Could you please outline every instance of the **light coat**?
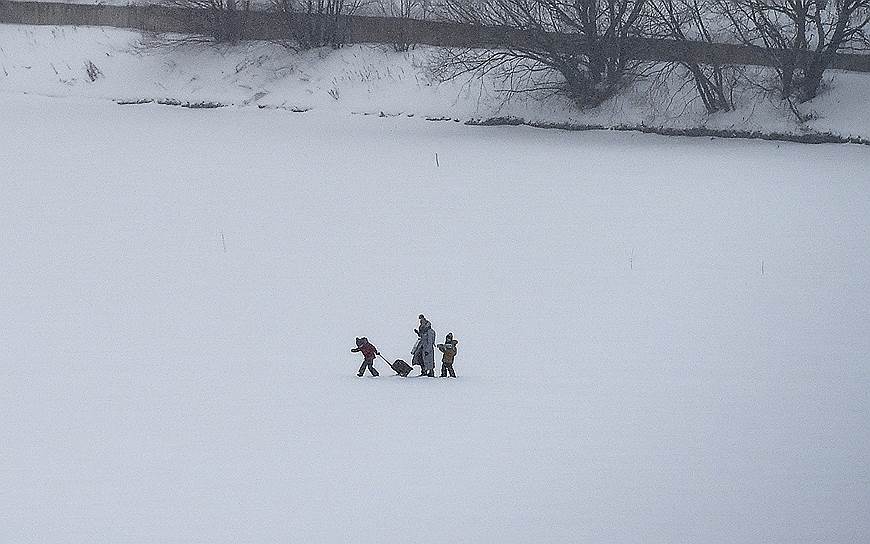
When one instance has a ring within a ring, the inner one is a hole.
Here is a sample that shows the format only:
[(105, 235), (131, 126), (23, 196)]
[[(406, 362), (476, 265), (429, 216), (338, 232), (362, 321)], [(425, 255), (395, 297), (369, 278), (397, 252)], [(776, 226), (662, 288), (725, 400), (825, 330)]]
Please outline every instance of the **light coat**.
[(420, 336), (411, 352), (414, 361), (421, 365), (424, 373), (434, 369), (435, 364), (434, 355), (434, 348), (436, 336), (435, 331), (430, 327), (426, 327), (419, 331)]

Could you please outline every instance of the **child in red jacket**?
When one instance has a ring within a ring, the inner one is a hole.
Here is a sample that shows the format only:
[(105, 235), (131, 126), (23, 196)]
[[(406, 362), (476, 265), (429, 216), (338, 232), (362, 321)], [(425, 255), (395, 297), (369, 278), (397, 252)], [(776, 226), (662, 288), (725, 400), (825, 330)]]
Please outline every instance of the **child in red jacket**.
[(374, 359), (379, 353), (376, 347), (369, 342), (366, 337), (356, 338), (356, 342), (357, 348), (351, 349), (351, 352), (362, 352), (364, 360), (357, 375), (361, 378), (364, 374), (367, 367), (373, 376), (376, 377), (380, 375), (373, 366)]

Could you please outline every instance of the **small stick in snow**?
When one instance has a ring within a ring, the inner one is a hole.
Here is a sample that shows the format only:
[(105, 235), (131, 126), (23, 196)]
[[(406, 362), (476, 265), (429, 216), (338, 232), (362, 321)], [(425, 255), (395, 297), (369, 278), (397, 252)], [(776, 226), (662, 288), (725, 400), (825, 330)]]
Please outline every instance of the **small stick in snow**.
[(764, 273), (764, 261), (762, 258), (761, 265), (761, 274), (763, 277)]
[(220, 233), (223, 249), (223, 250), (226, 254), (227, 250), (225, 241), (225, 237), (223, 231), (220, 232)]
[(440, 167), (439, 158), (438, 159), (438, 154), (436, 151), (435, 156), (436, 167)]

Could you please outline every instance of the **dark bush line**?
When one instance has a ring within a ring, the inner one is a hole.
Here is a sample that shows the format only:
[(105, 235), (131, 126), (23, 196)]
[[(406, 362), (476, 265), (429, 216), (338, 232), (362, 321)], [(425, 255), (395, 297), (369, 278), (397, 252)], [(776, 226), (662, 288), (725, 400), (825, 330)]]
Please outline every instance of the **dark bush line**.
[(152, 103), (155, 101), (152, 99), (137, 99), (135, 100), (115, 100), (115, 103), (119, 105), (136, 105)]
[[(113, 101), (119, 105), (132, 105), (155, 104), (195, 109), (211, 109), (229, 107), (238, 104), (231, 104), (208, 101), (196, 102), (182, 101), (175, 99), (164, 98), (160, 99), (144, 98), (127, 100), (123, 99)], [(295, 113), (304, 113), (310, 111), (311, 108), (303, 107), (294, 107), (274, 105), (263, 105), (257, 104), (257, 109), (280, 110), (289, 111)]]
[(173, 99), (139, 99), (135, 100), (116, 100), (115, 103), (119, 105), (137, 105), (153, 103), (164, 105), (181, 107), (193, 109), (209, 109), (220, 108), (229, 106), (229, 104), (224, 104), (210, 101), (196, 102), (181, 101)]
[(605, 130), (638, 132), (668, 136), (707, 137), (737, 139), (755, 139), (810, 144), (824, 144), (828, 143), (865, 145), (870, 146), (870, 140), (852, 136), (846, 137), (827, 132), (817, 132), (802, 134), (790, 134), (786, 133), (738, 130), (716, 129), (701, 127), (686, 128), (654, 127), (643, 125), (630, 125), (624, 124), (612, 126), (589, 124), (554, 123), (532, 122), (517, 117), (496, 117), (484, 119), (474, 119), (466, 121), (465, 125), (476, 126), (527, 126), (535, 128), (564, 130), (571, 131), (600, 131)]
[[(667, 136), (706, 137), (736, 139), (750, 139), (811, 144), (852, 144), (870, 146), (870, 140), (852, 136), (846, 137), (827, 132), (817, 132), (802, 134), (738, 130), (712, 129), (703, 127), (683, 128), (657, 127), (623, 124), (612, 126), (596, 124), (583, 124), (532, 122), (518, 117), (494, 117), (483, 119), (471, 119), (464, 122), (465, 125), (486, 127), (503, 126), (526, 126), (534, 128), (574, 131), (628, 131)], [(154, 103), (164, 105), (195, 109), (210, 109), (226, 107), (231, 105), (214, 102), (189, 102), (172, 99), (137, 99), (135, 100), (115, 100), (117, 105), (137, 105)], [(309, 108), (294, 108), (258, 105), (258, 109), (280, 109), (298, 113), (310, 112)], [(424, 117), (427, 122), (460, 122), (459, 119), (447, 117)], [(382, 117), (389, 117), (383, 114), (370, 114)], [(414, 114), (406, 114), (408, 118)]]
[(311, 108), (305, 107), (295, 107), (272, 105), (263, 105), (257, 104), (258, 109), (265, 110), (280, 110), (289, 111), (293, 113), (303, 113), (307, 112), (311, 110)]

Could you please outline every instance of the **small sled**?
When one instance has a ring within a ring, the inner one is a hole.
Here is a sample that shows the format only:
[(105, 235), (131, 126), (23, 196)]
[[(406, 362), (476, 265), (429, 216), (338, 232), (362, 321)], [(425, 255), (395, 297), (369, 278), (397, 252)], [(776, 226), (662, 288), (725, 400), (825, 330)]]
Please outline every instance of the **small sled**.
[(399, 359), (394, 362), (395, 363), (391, 363), (385, 358), (379, 354), (379, 355), (390, 367), (397, 374), (403, 377), (407, 377), (413, 368), (403, 360)]

